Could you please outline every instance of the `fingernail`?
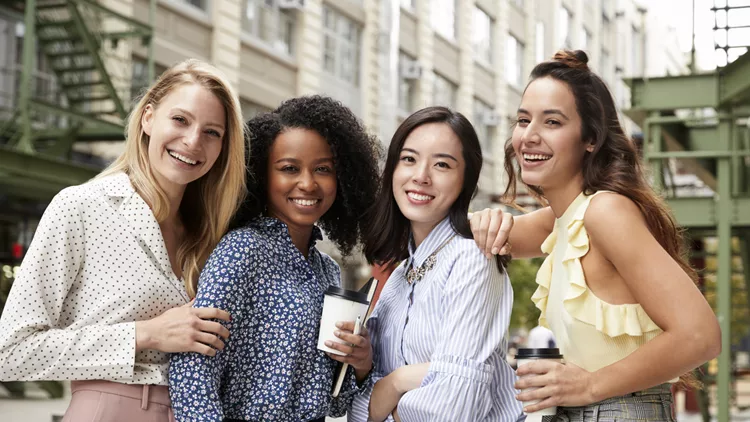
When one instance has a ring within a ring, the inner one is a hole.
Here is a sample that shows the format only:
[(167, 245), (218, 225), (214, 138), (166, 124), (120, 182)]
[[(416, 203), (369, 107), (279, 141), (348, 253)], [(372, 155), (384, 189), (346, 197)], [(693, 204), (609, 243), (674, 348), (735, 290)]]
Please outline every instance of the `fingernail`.
[(333, 342), (329, 341), (325, 341), (325, 345), (328, 347), (332, 347), (333, 346)]
[(491, 254), (496, 254), (498, 253), (498, 249), (497, 247), (493, 247), (491, 252), (493, 253)]
[(341, 332), (337, 330), (333, 333), (338, 337), (339, 335), (340, 337)]

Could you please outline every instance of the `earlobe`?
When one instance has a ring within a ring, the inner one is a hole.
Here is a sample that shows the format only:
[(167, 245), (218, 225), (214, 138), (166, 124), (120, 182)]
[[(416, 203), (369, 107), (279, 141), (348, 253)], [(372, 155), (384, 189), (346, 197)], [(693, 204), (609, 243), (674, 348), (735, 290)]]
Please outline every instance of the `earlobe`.
[(586, 151), (590, 153), (593, 152), (594, 148), (594, 145), (593, 144), (589, 144), (588, 146), (587, 144)]
[(148, 104), (145, 108), (144, 112), (142, 116), (141, 123), (143, 130), (146, 135), (151, 136), (153, 117), (154, 110), (152, 104)]

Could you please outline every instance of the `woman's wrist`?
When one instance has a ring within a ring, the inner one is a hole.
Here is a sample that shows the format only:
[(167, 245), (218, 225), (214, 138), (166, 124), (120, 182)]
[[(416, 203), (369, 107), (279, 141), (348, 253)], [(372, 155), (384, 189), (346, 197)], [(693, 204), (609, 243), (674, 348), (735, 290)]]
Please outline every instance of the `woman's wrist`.
[(588, 395), (592, 403), (596, 403), (610, 397), (603, 396), (601, 391), (601, 387), (598, 383), (598, 380), (604, 378), (598, 375), (601, 370), (593, 372), (588, 372), (588, 384), (587, 389)]
[(147, 349), (153, 349), (153, 340), (149, 330), (149, 326), (148, 321), (135, 321), (136, 347), (136, 352)]
[(372, 366), (371, 365), (369, 369), (364, 369), (354, 368), (355, 378), (357, 383), (360, 384), (366, 379), (372, 370)]

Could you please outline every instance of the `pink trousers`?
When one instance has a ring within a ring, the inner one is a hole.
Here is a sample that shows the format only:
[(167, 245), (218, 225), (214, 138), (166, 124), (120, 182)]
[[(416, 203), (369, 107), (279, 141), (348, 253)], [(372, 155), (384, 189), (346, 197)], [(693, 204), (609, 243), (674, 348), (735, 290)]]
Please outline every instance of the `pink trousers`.
[(68, 408), (63, 418), (63, 422), (175, 422), (169, 397), (167, 386), (123, 384), (107, 381), (71, 381), (72, 398)]

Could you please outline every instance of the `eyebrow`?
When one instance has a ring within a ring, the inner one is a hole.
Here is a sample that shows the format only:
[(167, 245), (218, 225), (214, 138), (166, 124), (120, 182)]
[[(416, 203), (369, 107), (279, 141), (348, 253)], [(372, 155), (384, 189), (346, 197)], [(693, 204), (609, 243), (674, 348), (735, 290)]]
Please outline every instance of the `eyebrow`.
[[(557, 114), (568, 120), (570, 120), (561, 110), (557, 109), (547, 109), (543, 111), (544, 116), (545, 115)], [(517, 111), (517, 113), (530, 114), (526, 109), (520, 108)]]
[[(446, 153), (437, 153), (432, 155), (434, 156), (432, 157), (440, 158), (444, 158), (451, 159), (457, 163), (459, 163), (457, 159), (451, 155)], [(414, 154), (419, 155), (419, 154), (416, 150), (409, 148), (402, 148), (402, 152), (404, 151), (413, 153)]]
[[(172, 109), (172, 111), (176, 111), (187, 115), (192, 119), (196, 118), (195, 117), (194, 114), (182, 108), (176, 107)], [(224, 129), (224, 125), (217, 123), (207, 123), (206, 126), (211, 126), (219, 128), (223, 130)]]
[[(274, 164), (276, 164), (284, 162), (289, 162), (294, 163), (296, 164), (301, 162), (301, 160), (294, 158), (288, 157), (284, 157), (274, 162)], [(333, 157), (326, 157), (314, 161), (315, 165), (316, 164), (327, 162), (334, 163), (334, 161)]]

